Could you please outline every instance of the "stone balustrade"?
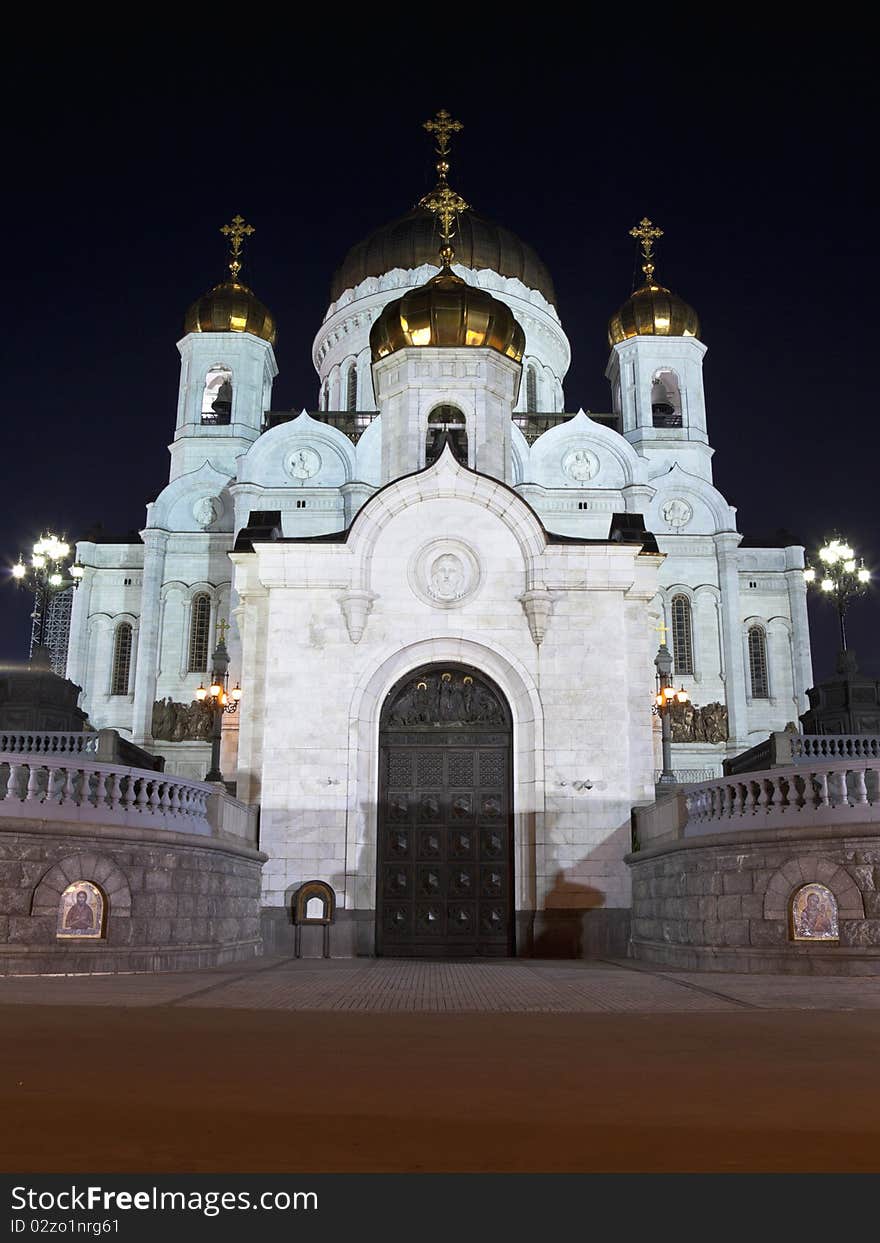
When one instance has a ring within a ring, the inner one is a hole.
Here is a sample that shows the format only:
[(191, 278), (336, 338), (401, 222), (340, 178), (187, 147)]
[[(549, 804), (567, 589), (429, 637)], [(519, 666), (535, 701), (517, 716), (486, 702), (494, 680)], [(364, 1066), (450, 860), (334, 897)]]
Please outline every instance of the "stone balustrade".
[[(92, 760), (82, 751), (74, 762), (61, 752), (43, 755), (34, 748), (29, 753), (22, 750), (0, 752), (0, 820), (9, 817), (55, 822), (70, 821), (99, 825), (162, 828), (184, 833), (211, 835), (212, 829), (208, 817), (208, 799), (215, 789), (207, 783), (179, 778), (161, 773)], [(25, 739), (25, 735), (7, 733), (0, 738)], [(72, 734), (64, 736), (72, 739), (90, 736)]]
[(728, 776), (690, 786), (683, 792), (686, 814), (683, 835), (687, 837), (760, 828), (784, 828), (823, 827), (880, 821), (880, 757), (863, 760), (814, 758), (800, 755), (797, 764)]
[(94, 732), (34, 731), (5, 730), (0, 732), (0, 753), (54, 755), (70, 755), (91, 754), (98, 755), (99, 734)]
[(827, 734), (825, 735), (791, 735), (791, 758), (793, 763), (802, 764), (814, 759), (869, 759), (880, 760), (880, 735), (843, 735)]

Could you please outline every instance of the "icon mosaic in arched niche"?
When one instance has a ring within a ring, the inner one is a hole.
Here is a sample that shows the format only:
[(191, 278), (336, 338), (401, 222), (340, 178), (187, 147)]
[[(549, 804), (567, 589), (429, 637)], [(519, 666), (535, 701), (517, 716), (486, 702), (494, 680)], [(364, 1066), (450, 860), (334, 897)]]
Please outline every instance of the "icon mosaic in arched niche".
[(102, 891), (94, 883), (82, 880), (68, 885), (59, 899), (56, 936), (65, 939), (101, 939), (104, 935), (106, 904)]

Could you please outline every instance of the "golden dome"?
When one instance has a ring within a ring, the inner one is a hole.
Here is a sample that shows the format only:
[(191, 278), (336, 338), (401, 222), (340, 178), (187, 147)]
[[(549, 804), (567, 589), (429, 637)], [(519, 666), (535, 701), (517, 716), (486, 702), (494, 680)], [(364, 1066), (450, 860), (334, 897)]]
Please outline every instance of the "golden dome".
[(522, 359), (525, 348), (525, 334), (509, 307), (484, 290), (468, 284), (444, 265), (440, 273), (429, 281), (387, 304), (371, 329), (370, 344), (373, 362), (401, 349), (411, 347), (489, 347), (518, 362)]
[(273, 316), (246, 285), (232, 279), (219, 284), (191, 305), (185, 317), (184, 333), (213, 332), (248, 332), (274, 345), (276, 337), (276, 328)]
[(633, 337), (643, 335), (682, 336), (698, 337), (700, 329), (699, 321), (695, 310), (681, 298), (652, 280), (636, 290), (609, 321), (608, 330), (608, 339), (611, 346)]
[[(343, 292), (371, 276), (377, 277), (396, 268), (413, 269), (427, 263), (435, 264), (439, 240), (437, 224), (430, 211), (421, 206), (376, 230), (350, 250), (334, 275), (331, 288), (331, 302), (337, 301)], [(529, 288), (537, 290), (555, 307), (556, 297), (552, 280), (547, 269), (533, 248), (503, 226), (469, 211), (458, 219), (455, 242), (456, 262), (470, 269), (490, 269), (506, 277), (515, 277)]]

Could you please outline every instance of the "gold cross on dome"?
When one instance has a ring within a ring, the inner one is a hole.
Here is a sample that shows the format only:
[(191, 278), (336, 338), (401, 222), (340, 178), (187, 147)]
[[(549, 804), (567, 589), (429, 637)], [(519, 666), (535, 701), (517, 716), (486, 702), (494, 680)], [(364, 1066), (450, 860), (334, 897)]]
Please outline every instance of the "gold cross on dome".
[(437, 217), (440, 223), (441, 238), (445, 246), (449, 246), (453, 233), (452, 224), (456, 216), (468, 209), (469, 205), (460, 195), (444, 183), (420, 200), (420, 206), (424, 207)]
[(449, 151), (449, 140), (451, 135), (459, 132), (464, 128), (461, 122), (453, 119), (447, 110), (441, 108), (434, 118), (423, 123), (423, 128), (430, 134), (435, 136), (437, 144), (436, 150), (439, 155), (446, 155)]
[(649, 282), (652, 278), (654, 271), (654, 252), (653, 241), (663, 236), (663, 230), (655, 226), (648, 217), (643, 217), (639, 224), (629, 231), (629, 235), (640, 242), (644, 262), (643, 271)]
[(662, 622), (657, 626), (652, 627), (653, 630), (661, 632), (661, 643), (665, 643), (665, 637), (667, 632), (669, 628)]
[(244, 238), (252, 235), (255, 231), (253, 226), (246, 224), (242, 216), (236, 215), (230, 224), (223, 226), (219, 231), (230, 239), (231, 257), (229, 267), (233, 280), (236, 281), (242, 265), (240, 259), (241, 252)]
[(217, 622), (216, 628), (218, 633), (218, 644), (223, 644), (225, 647), (226, 637), (230, 628), (230, 624), (224, 619), (222, 619)]

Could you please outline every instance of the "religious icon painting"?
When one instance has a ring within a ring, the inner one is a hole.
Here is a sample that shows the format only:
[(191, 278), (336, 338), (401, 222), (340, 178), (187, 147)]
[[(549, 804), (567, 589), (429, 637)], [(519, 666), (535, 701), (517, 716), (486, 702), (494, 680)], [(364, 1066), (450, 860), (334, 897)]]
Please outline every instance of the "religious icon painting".
[(837, 903), (832, 892), (826, 886), (816, 883), (810, 883), (798, 889), (791, 899), (790, 920), (792, 939), (796, 941), (838, 941), (839, 937), (838, 912)]
[(101, 939), (104, 934), (105, 912), (105, 901), (101, 890), (91, 882), (79, 881), (70, 885), (64, 890), (59, 903), (56, 937), (67, 939)]

